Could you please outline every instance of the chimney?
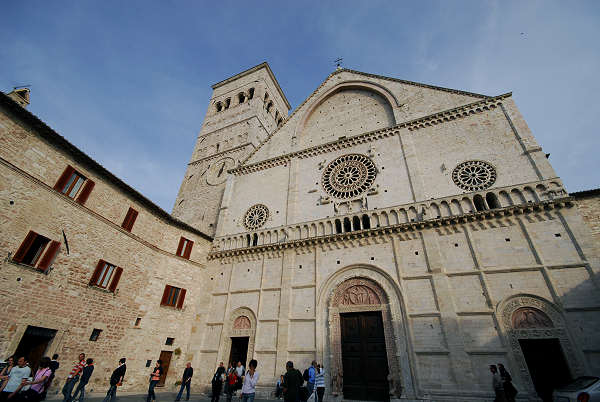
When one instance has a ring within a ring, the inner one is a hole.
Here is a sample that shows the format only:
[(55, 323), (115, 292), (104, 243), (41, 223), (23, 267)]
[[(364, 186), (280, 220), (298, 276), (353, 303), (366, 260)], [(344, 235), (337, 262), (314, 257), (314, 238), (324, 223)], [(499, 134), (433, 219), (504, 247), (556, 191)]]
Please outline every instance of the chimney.
[(24, 87), (22, 88), (15, 88), (9, 93), (7, 95), (21, 106), (23, 107), (27, 107), (30, 103), (30, 92), (29, 88)]

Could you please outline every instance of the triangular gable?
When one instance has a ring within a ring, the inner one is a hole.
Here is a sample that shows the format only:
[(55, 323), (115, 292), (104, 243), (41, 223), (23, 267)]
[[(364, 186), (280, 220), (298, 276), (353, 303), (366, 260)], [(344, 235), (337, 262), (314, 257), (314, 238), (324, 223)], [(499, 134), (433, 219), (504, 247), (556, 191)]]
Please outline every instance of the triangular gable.
[[(327, 143), (327, 139), (315, 138), (315, 142), (307, 143), (306, 138), (302, 137), (306, 131), (305, 124), (317, 107), (338, 91), (347, 88), (353, 88), (359, 90), (372, 91), (383, 100), (387, 101), (393, 111), (395, 124), (425, 116), (483, 99), (489, 97), (485, 95), (445, 88), (345, 69), (340, 69), (331, 74), (294, 110), (281, 127), (268, 136), (241, 164), (247, 165), (266, 160), (281, 155), (297, 151), (311, 145), (318, 145), (319, 140)], [(350, 135), (358, 134), (359, 127), (353, 127), (354, 131)], [(364, 132), (374, 129), (365, 127)], [(388, 121), (381, 124), (393, 124)]]

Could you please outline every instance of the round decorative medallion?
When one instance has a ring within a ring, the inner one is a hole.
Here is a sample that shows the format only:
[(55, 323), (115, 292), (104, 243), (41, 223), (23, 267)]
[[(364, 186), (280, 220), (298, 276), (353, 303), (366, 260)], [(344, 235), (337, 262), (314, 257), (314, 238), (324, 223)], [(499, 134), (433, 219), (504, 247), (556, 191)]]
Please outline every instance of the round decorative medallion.
[(323, 173), (322, 180), (322, 184), (325, 191), (335, 198), (346, 199), (354, 197), (363, 193), (371, 187), (376, 177), (377, 171), (375, 166), (371, 159), (366, 156), (358, 154), (349, 154), (338, 157), (328, 164)]
[(265, 205), (261, 204), (256, 204), (249, 208), (244, 217), (244, 226), (249, 230), (254, 230), (259, 228), (263, 226), (266, 222), (269, 216), (269, 210)]
[(490, 164), (483, 161), (474, 160), (463, 162), (456, 166), (452, 173), (452, 179), (457, 186), (465, 190), (474, 191), (484, 190), (493, 185), (496, 179), (496, 172), (494, 167)]

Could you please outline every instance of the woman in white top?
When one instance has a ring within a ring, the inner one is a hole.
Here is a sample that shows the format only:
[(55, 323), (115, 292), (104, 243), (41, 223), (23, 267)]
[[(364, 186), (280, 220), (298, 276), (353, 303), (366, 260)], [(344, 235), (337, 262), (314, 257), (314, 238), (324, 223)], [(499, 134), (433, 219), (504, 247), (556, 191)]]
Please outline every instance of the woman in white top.
[(325, 388), (324, 369), (319, 363), (316, 370), (315, 371), (315, 376), (316, 398), (316, 402), (322, 402), (324, 394)]
[(259, 374), (256, 370), (257, 364), (257, 360), (253, 359), (249, 363), (249, 369), (244, 377), (241, 395), (242, 402), (253, 402), (255, 397), (255, 388), (259, 378)]

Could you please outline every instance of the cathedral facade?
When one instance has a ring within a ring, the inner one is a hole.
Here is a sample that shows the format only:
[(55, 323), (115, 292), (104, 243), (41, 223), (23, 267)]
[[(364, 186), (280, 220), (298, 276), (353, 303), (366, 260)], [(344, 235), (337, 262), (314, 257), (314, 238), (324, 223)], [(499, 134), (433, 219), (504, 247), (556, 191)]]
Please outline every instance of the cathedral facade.
[(208, 109), (171, 214), (165, 212), (90, 158), (24, 108), (30, 100), (28, 91), (0, 94), (0, 210), (1, 222), (0, 302), (6, 309), (0, 317), (0, 354), (25, 354), (34, 366), (41, 356), (59, 352), (65, 362), (56, 377), (61, 381), (68, 374), (70, 361), (82, 350), (97, 361), (92, 386), (100, 392), (120, 357), (129, 359), (124, 391), (145, 391), (149, 371), (159, 357), (167, 362), (161, 384), (171, 390), (189, 360), (195, 369), (194, 390), (207, 387), (219, 362), (258, 360), (259, 396), (270, 396), (287, 360), (303, 371), (314, 359), (326, 369), (326, 400), (493, 401), (489, 365), (502, 363), (510, 372), (521, 399), (535, 401), (553, 385), (600, 372), (600, 206), (597, 189), (569, 195), (509, 94), (489, 96), (342, 69), (336, 70), (293, 111), (269, 66), (263, 63), (214, 85)]

